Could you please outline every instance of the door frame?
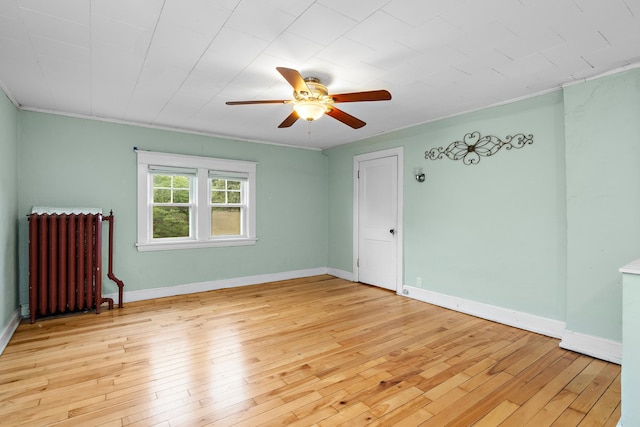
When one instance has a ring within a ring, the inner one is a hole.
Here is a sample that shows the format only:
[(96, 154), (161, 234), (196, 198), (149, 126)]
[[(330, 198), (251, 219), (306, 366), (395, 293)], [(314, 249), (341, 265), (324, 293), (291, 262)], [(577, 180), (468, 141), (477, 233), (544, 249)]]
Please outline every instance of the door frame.
[(358, 265), (359, 251), (359, 190), (358, 177), (359, 163), (363, 161), (373, 160), (388, 157), (396, 156), (398, 161), (397, 168), (397, 206), (396, 245), (396, 293), (400, 295), (403, 287), (403, 195), (404, 147), (399, 147), (357, 155), (353, 156), (353, 268), (353, 281), (359, 281), (359, 269)]

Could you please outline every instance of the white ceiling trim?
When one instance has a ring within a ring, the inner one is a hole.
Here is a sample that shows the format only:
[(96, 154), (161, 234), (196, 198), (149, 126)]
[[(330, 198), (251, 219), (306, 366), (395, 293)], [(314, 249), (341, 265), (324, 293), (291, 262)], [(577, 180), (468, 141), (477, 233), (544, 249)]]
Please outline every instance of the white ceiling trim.
[(21, 109), (21, 107), (17, 100), (13, 96), (9, 90), (4, 83), (0, 79), (0, 89), (5, 95), (13, 104), (16, 108)]
[(639, 68), (640, 68), (640, 62), (621, 67), (592, 76), (579, 80), (569, 82), (562, 85), (562, 88), (568, 87), (586, 82), (613, 75)]
[[(302, 149), (314, 151), (322, 151), (322, 148), (302, 146), (273, 142), (232, 137), (226, 135), (197, 131), (174, 127), (141, 123), (130, 121), (101, 117), (92, 116), (74, 113), (70, 113), (24, 106), (16, 106), (19, 110), (23, 111), (50, 114), (60, 116), (101, 122), (145, 128), (179, 133), (210, 137), (232, 141), (237, 141), (278, 146), (289, 148)], [(142, 146), (137, 146), (135, 146), (143, 150)]]

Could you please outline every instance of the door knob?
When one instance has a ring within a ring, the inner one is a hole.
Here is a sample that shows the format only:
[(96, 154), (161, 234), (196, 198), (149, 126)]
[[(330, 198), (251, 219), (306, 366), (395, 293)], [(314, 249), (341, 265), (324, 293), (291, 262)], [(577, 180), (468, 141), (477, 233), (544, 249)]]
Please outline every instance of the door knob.
[(395, 235), (395, 229), (390, 229), (389, 232), (393, 235)]

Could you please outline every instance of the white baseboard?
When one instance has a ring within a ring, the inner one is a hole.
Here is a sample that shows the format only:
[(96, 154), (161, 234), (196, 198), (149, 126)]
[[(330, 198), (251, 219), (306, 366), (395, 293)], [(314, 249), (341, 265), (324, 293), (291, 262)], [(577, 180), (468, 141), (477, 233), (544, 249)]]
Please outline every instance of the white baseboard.
[(348, 281), (354, 281), (353, 278), (353, 273), (351, 272), (338, 269), (331, 268), (327, 268), (327, 272), (326, 273), (337, 277)]
[[(200, 292), (251, 285), (312, 276), (326, 274), (331, 274), (326, 267), (321, 267), (310, 269), (259, 275), (187, 284), (140, 290), (128, 291), (125, 290), (123, 294), (123, 303), (129, 302), (159, 298)], [(112, 298), (117, 304), (118, 294), (116, 293), (102, 295), (106, 298)]]
[(8, 324), (5, 328), (0, 335), (0, 354), (2, 354), (19, 325), (21, 317), (20, 309), (16, 309)]
[(404, 286), (403, 295), (446, 308), (472, 315), (482, 318), (555, 338), (560, 338), (565, 327), (565, 323), (561, 321), (546, 318), (526, 313), (451, 296), (411, 286)]
[(566, 330), (562, 334), (560, 346), (565, 349), (581, 353), (607, 361), (618, 364), (622, 364), (622, 343), (598, 337), (582, 334), (574, 331)]
[(561, 339), (560, 347), (614, 363), (621, 364), (622, 358), (622, 343), (566, 330), (566, 322), (546, 318), (526, 313), (439, 293), (415, 287), (404, 285), (403, 290), (403, 295), (428, 303), (489, 320), (548, 336)]

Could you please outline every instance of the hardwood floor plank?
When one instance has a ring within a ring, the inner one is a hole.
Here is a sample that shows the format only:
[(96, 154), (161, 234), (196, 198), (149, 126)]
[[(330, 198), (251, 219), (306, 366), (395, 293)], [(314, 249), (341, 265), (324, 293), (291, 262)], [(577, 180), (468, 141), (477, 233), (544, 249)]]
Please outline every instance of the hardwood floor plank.
[(409, 415), (402, 419), (396, 422), (395, 421), (391, 424), (387, 424), (384, 422), (379, 426), (392, 425), (395, 427), (413, 427), (422, 425), (424, 422), (433, 416), (432, 414), (422, 408), (421, 408), (409, 413)]
[[(465, 425), (460, 423), (458, 417), (467, 415), (470, 409), (481, 403), (485, 396), (494, 392), (504, 386), (504, 385), (513, 378), (507, 373), (501, 372), (496, 374), (488, 381), (484, 383), (479, 387), (457, 399), (446, 399), (448, 404), (445, 408), (434, 414), (435, 415), (424, 423), (424, 427), (435, 426), (442, 426), (454, 422), (459, 425)], [(437, 400), (425, 407), (426, 410), (433, 413), (432, 409), (438, 402)]]
[(455, 375), (448, 378), (443, 382), (425, 392), (425, 396), (433, 401), (435, 401), (453, 389), (464, 383), (468, 381), (471, 377), (463, 373), (459, 373)]
[[(522, 426), (526, 424), (551, 401), (554, 396), (558, 395), (563, 389), (577, 374), (583, 370), (588, 363), (587, 357), (582, 357), (572, 362), (565, 358), (561, 358), (533, 380), (520, 390), (525, 391), (520, 395), (515, 395), (513, 401), (520, 406), (511, 416), (504, 421), (504, 426)], [(536, 382), (536, 386), (528, 387)], [(534, 389), (539, 386), (538, 391)]]
[(326, 419), (338, 413), (333, 407), (323, 406), (318, 408), (314, 411), (305, 416), (301, 417), (299, 416), (294, 420), (287, 424), (288, 427), (307, 427), (312, 425), (316, 425)]
[[(338, 413), (342, 402), (344, 401), (348, 393), (342, 389), (330, 395), (323, 395), (323, 397), (293, 410), (293, 412), (298, 419), (305, 419), (312, 418), (315, 413), (322, 411), (326, 408), (328, 408), (331, 415)], [(323, 417), (318, 420), (311, 423), (312, 424), (327, 417)]]
[[(520, 406), (510, 401), (506, 400), (502, 402), (483, 417), (476, 423), (475, 422), (474, 427), (493, 427), (501, 425), (501, 423), (517, 410)], [(539, 424), (538, 427), (542, 426), (542, 424)]]
[(171, 427), (185, 426), (183, 427), (198, 426), (213, 424), (223, 426), (230, 426), (243, 421), (254, 417), (284, 405), (283, 401), (279, 399), (273, 399), (260, 405), (258, 405), (251, 401), (247, 401), (240, 404), (229, 407), (227, 411), (217, 411), (214, 405), (208, 406), (203, 406), (196, 410), (184, 413), (168, 420)]
[(559, 417), (561, 413), (567, 409), (577, 396), (576, 394), (565, 389), (562, 389), (557, 395), (553, 396), (549, 402), (524, 426), (529, 427), (549, 426)]
[[(387, 408), (384, 414), (379, 415), (374, 409), (373, 413), (378, 417), (371, 425), (376, 427), (385, 426), (407, 425), (410, 423), (417, 425), (434, 415), (421, 409), (432, 402), (421, 393), (410, 399), (403, 399), (395, 403), (393, 408)], [(419, 412), (418, 416), (414, 417), (407, 417), (407, 414), (414, 414)]]
[(156, 408), (148, 409), (144, 410), (122, 417), (120, 421), (123, 426), (132, 427), (146, 427), (155, 426), (164, 423), (169, 424), (168, 420), (186, 412), (190, 413), (201, 408), (200, 402), (191, 400), (187, 398), (175, 399), (165, 405), (160, 409)]
[[(237, 427), (250, 427), (262, 425), (269, 425), (271, 420), (282, 416), (301, 406), (306, 405), (319, 399), (323, 396), (316, 392), (310, 392), (308, 393), (304, 393), (295, 399), (288, 402), (285, 402), (267, 411), (255, 415), (251, 417), (245, 417), (241, 420), (232, 424)], [(221, 420), (222, 424), (226, 423), (227, 419)], [(291, 414), (291, 415), (295, 420), (295, 415)]]
[(585, 414), (591, 410), (593, 406), (619, 375), (620, 371), (618, 366), (611, 364), (607, 364), (602, 370), (577, 398), (571, 405), (571, 408)]
[(547, 426), (614, 426), (620, 415), (620, 366), (559, 349), (557, 340), (398, 296), (386, 290), (325, 275), (130, 303), (122, 309), (41, 319), (35, 324), (21, 323), (0, 358), (0, 423), (4, 426), (133, 426), (137, 427), (216, 426), (428, 426), (512, 425)]
[(621, 419), (621, 404), (618, 404), (604, 425), (604, 427), (617, 427), (619, 426), (619, 422)]
[(447, 410), (451, 406), (452, 402), (455, 402), (467, 395), (467, 392), (458, 387), (456, 387), (448, 392), (440, 398), (428, 404), (425, 408), (430, 414), (435, 415)]
[[(477, 404), (455, 419), (459, 425), (471, 425), (493, 409), (505, 400), (515, 399), (518, 395), (523, 393), (522, 389), (542, 373), (560, 357), (561, 357), (564, 351), (553, 348), (542, 357), (538, 359), (524, 370), (515, 376), (511, 376), (502, 370), (500, 373), (510, 376), (510, 379), (499, 389), (487, 395)], [(536, 383), (532, 383), (535, 387), (529, 386), (529, 390), (536, 390), (540, 387)], [(494, 371), (490, 370), (491, 375), (496, 375)]]
[(614, 381), (614, 387), (608, 387), (601, 397), (590, 410), (580, 424), (579, 427), (597, 427), (604, 426), (611, 417), (614, 412), (619, 405), (621, 397), (620, 392), (620, 375), (618, 375)]
[(575, 410), (571, 408), (567, 408), (551, 425), (553, 427), (574, 426), (578, 426), (580, 422), (581, 422), (585, 415), (584, 413)]
[(374, 418), (370, 411), (368, 406), (361, 402), (350, 406), (332, 416), (325, 419), (316, 425), (320, 427), (349, 426), (350, 425), (356, 426), (360, 425), (364, 426), (370, 424), (374, 421)]

